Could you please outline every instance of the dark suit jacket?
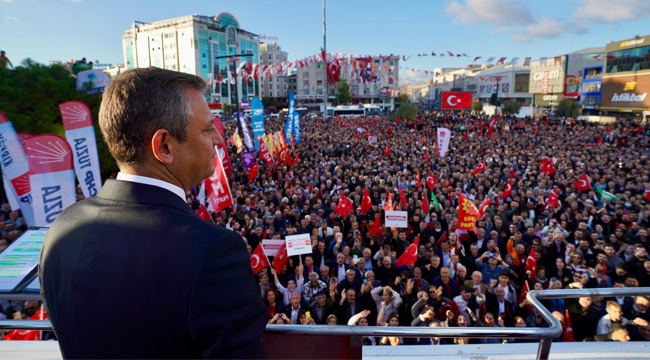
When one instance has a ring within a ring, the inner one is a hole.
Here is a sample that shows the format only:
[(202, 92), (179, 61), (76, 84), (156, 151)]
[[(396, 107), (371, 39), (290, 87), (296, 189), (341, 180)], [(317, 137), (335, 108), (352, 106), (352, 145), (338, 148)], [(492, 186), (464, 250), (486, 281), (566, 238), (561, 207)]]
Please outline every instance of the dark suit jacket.
[(46, 236), (41, 255), (39, 275), (43, 297), (64, 358), (217, 358), (266, 357), (261, 342), (268, 316), (249, 264), (249, 256), (241, 236), (197, 217), (183, 200), (173, 193), (160, 187), (109, 179), (97, 195), (72, 205), (59, 215)]

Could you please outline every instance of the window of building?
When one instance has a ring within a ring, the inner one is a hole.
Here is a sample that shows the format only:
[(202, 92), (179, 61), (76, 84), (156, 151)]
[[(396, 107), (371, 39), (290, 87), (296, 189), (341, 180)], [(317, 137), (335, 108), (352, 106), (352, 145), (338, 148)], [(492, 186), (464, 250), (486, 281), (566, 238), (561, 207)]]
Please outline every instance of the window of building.
[(631, 71), (646, 70), (650, 69), (650, 55), (650, 45), (642, 47), (611, 52), (607, 54), (607, 64), (606, 73), (611, 73)]
[(237, 45), (236, 36), (236, 32), (234, 28), (235, 27), (230, 26), (228, 28), (227, 26), (226, 32), (227, 44), (230, 45)]
[(586, 106), (592, 106), (599, 105), (600, 96), (584, 96), (582, 99), (582, 104)]
[(582, 86), (582, 92), (587, 93), (596, 92), (600, 92), (601, 87), (601, 83), (599, 82), (594, 82), (590, 83), (583, 83)]
[(590, 68), (592, 69), (588, 69), (585, 75), (585, 79), (600, 79), (602, 76), (602, 69), (600, 68)]

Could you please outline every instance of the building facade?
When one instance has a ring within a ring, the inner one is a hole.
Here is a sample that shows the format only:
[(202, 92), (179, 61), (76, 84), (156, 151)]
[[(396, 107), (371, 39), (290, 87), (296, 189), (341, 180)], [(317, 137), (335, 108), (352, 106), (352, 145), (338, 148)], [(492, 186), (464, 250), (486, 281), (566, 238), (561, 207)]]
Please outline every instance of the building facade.
[[(338, 87), (343, 81), (348, 84), (351, 97), (350, 104), (375, 104), (388, 111), (394, 110), (394, 97), (396, 97), (399, 86), (399, 56), (386, 56), (382, 57), (372, 57), (360, 58), (346, 57), (338, 58), (338, 64), (339, 82), (328, 84), (328, 107), (337, 99)], [(316, 111), (323, 111), (322, 105), (324, 101), (325, 83), (327, 79), (327, 71), (324, 61), (311, 61), (304, 67), (296, 67), (296, 87), (295, 98), (301, 105)]]
[[(250, 102), (253, 96), (259, 96), (260, 84), (252, 78), (243, 80), (235, 75), (240, 62), (258, 63), (260, 58), (259, 49), (260, 45), (259, 36), (242, 29), (234, 15), (224, 12), (214, 17), (195, 15), (191, 15), (148, 23), (134, 22), (132, 27), (123, 32), (123, 49), (125, 65), (129, 69), (153, 66), (197, 75), (206, 80), (210, 86), (207, 96), (211, 103), (235, 104), (237, 98), (241, 103)], [(231, 82), (236, 78), (238, 86)], [(224, 56), (234, 55), (230, 59)]]
[(632, 116), (641, 121), (650, 121), (650, 81), (650, 35), (642, 37), (638, 36), (632, 39), (606, 44), (606, 55), (605, 70), (603, 75), (601, 109), (604, 115), (620, 116), (627, 117)]
[(602, 77), (604, 68), (601, 64), (597, 66), (587, 67), (583, 68), (580, 94), (580, 104), (583, 111), (583, 115), (598, 115), (601, 103), (602, 81)]
[[(287, 75), (282, 74), (265, 77), (260, 82), (261, 89), (259, 94), (263, 97), (279, 98), (281, 102), (285, 102), (288, 96)], [(265, 43), (260, 43), (260, 57), (259, 62), (260, 66), (272, 66), (278, 64), (284, 64), (288, 59), (288, 53), (281, 50), (280, 46), (275, 42), (269, 44)]]

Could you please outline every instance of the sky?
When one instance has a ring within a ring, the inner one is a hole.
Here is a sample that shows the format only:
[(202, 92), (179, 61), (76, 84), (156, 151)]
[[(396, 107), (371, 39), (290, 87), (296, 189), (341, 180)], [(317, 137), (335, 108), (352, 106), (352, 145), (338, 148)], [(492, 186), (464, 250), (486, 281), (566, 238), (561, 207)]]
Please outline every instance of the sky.
[[(431, 77), (432, 69), (442, 67), (464, 67), (469, 64), (482, 63), (490, 57), (511, 59), (515, 57), (536, 59), (560, 55), (590, 47), (604, 47), (606, 43), (650, 34), (650, 0), (342, 0), (328, 0), (326, 4), (327, 50), (333, 53), (378, 56), (391, 54), (403, 56), (408, 60), (400, 62), (400, 82), (419, 82)], [(131, 27), (134, 21), (151, 22), (193, 14), (213, 16), (225, 11), (233, 14), (245, 31), (274, 38), (292, 62), (319, 53), (323, 45), (323, 0), (240, 0), (234, 1), (212, 0), (0, 0), (0, 46), (16, 67), (27, 58), (48, 65), (50, 61), (85, 58), (103, 63), (123, 63), (122, 38), (124, 30)], [(447, 51), (468, 57), (449, 57)], [(448, 56), (431, 56), (432, 52)]]

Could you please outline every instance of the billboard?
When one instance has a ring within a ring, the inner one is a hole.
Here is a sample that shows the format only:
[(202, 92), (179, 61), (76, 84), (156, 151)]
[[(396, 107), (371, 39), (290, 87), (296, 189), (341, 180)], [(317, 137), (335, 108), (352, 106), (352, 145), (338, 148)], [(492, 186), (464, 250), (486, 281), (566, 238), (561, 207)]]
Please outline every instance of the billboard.
[(472, 92), (451, 91), (441, 92), (441, 110), (460, 110), (471, 109), (472, 103)]
[(569, 54), (565, 76), (564, 97), (577, 99), (581, 94), (580, 89), (583, 76), (582, 71), (584, 67), (600, 65), (604, 64), (604, 49), (594, 49), (594, 52), (586, 54)]
[(602, 91), (601, 108), (612, 109), (649, 110), (650, 110), (650, 96), (647, 95), (650, 93), (650, 74), (634, 74), (630, 75), (603, 77)]

